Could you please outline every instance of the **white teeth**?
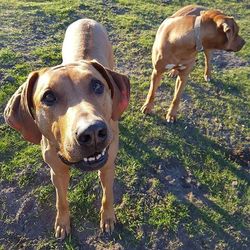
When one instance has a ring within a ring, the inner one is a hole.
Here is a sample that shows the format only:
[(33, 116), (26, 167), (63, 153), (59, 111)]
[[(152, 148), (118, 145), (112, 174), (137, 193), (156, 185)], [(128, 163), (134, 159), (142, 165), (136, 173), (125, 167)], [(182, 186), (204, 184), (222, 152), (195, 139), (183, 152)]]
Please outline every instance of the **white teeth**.
[(88, 161), (94, 161), (95, 159), (95, 157), (92, 157), (88, 158)]
[(101, 159), (99, 158), (103, 155), (100, 154), (96, 156), (96, 160)]
[(96, 160), (98, 160), (103, 156), (104, 156), (105, 153), (107, 148), (106, 148), (102, 151), (103, 152), (94, 157), (84, 158), (83, 157), (84, 162), (92, 162)]
[(101, 155), (103, 156), (105, 154), (106, 150), (106, 148), (102, 151)]

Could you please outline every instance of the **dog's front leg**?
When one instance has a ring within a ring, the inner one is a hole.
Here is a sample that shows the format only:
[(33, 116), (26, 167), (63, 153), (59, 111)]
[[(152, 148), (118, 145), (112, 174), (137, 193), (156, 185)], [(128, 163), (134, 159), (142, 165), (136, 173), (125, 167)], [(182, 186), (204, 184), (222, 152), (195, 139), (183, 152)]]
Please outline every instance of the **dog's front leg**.
[(57, 153), (55, 149), (51, 147), (48, 141), (43, 137), (41, 144), (44, 161), (50, 166), (51, 170), (51, 178), (52, 182), (55, 187), (56, 191), (56, 205), (57, 213), (55, 223), (55, 236), (58, 238), (64, 239), (66, 235), (70, 233), (70, 218), (69, 207), (67, 199), (67, 191), (70, 177), (69, 174), (69, 167), (61, 162), (61, 160), (57, 157)]
[(205, 81), (209, 82), (210, 80), (211, 82), (211, 73), (212, 67), (211, 63), (212, 55), (212, 50), (207, 50), (209, 49), (205, 50), (204, 49), (205, 61), (205, 68), (204, 77)]
[(55, 236), (58, 238), (64, 239), (66, 235), (70, 234), (70, 218), (69, 207), (67, 199), (67, 191), (70, 177), (69, 176), (69, 170), (67, 166), (60, 166), (60, 169), (56, 168), (53, 166), (51, 169), (51, 178), (52, 182), (55, 187), (56, 191), (56, 205), (57, 213), (55, 223)]
[(100, 227), (103, 232), (106, 232), (111, 234), (114, 229), (114, 225), (116, 221), (113, 204), (114, 200), (113, 196), (113, 192), (114, 172), (114, 162), (111, 166), (107, 166), (102, 169), (99, 171), (99, 175), (102, 187), (103, 193), (101, 210), (100, 211), (101, 216)]

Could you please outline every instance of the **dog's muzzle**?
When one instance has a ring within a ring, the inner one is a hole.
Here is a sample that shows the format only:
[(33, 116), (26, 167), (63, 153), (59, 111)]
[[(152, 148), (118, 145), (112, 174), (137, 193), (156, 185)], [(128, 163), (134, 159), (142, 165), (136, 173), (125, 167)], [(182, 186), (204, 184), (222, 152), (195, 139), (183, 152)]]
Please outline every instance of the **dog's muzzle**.
[(101, 169), (104, 166), (108, 159), (108, 151), (109, 147), (105, 147), (101, 152), (97, 152), (94, 154), (88, 157), (85, 157), (81, 160), (77, 162), (71, 162), (69, 161), (63, 156), (59, 153), (58, 152), (58, 156), (63, 163), (72, 167), (74, 167), (81, 170), (82, 171), (93, 171)]

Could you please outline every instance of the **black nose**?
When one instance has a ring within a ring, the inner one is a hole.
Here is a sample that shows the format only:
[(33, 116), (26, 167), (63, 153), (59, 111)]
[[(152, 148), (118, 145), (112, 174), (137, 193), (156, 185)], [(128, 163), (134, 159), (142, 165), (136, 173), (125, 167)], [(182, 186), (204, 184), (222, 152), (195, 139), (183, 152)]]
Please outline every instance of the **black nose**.
[(107, 127), (105, 123), (101, 121), (96, 121), (92, 123), (86, 128), (82, 129), (80, 127), (76, 133), (76, 138), (79, 144), (83, 146), (97, 146), (100, 144), (105, 142), (107, 138)]

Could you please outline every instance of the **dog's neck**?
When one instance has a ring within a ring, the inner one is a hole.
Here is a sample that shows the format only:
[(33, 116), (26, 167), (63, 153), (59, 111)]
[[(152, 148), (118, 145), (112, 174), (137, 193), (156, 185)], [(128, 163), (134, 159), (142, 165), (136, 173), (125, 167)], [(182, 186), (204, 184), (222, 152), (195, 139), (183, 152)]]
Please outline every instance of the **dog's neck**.
[(204, 50), (202, 43), (201, 36), (201, 16), (197, 16), (195, 20), (194, 27), (195, 41), (196, 51), (200, 52)]

